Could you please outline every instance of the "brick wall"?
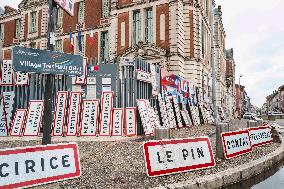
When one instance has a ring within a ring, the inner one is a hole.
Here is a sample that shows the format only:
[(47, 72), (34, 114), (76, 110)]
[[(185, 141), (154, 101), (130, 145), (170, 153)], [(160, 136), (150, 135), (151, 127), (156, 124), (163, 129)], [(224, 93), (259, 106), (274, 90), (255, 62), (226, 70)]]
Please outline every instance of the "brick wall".
[(87, 28), (98, 27), (96, 26), (100, 25), (100, 21), (102, 13), (102, 0), (85, 0), (85, 27)]
[[(168, 48), (169, 44), (169, 8), (168, 4), (161, 4), (163, 5), (158, 5), (156, 8), (156, 45), (165, 49)], [(160, 15), (161, 15), (164, 14), (165, 16), (165, 39), (164, 41), (160, 40)]]
[(42, 11), (41, 9), (38, 13), (38, 36), (41, 36), (41, 29), (42, 23), (41, 25), (42, 19)]
[(5, 23), (4, 24), (4, 34), (5, 32), (4, 42), (3, 46), (9, 46), (13, 44), (13, 39), (15, 36), (15, 20), (10, 20), (12, 21), (9, 21)]
[(96, 33), (98, 32), (94, 33), (94, 41), (91, 45), (89, 42), (90, 38), (90, 36), (88, 33), (86, 36), (86, 49), (85, 53), (86, 57), (91, 58), (98, 58), (98, 33)]
[(118, 0), (118, 6), (122, 6), (130, 4), (134, 1), (132, 0)]
[(79, 9), (78, 3), (75, 3), (74, 6), (74, 16), (70, 16), (69, 14), (64, 11), (63, 12), (63, 33), (68, 33), (70, 32), (70, 28), (71, 26), (71, 30), (74, 31), (76, 30), (76, 25), (78, 21), (78, 7)]

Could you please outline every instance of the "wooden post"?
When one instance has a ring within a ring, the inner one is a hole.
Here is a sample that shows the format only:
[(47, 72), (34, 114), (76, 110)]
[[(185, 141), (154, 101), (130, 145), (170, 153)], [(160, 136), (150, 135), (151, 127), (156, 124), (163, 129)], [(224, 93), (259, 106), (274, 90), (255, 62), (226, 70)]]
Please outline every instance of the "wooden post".
[(222, 141), (221, 134), (223, 132), (228, 132), (229, 130), (229, 124), (227, 123), (218, 123), (216, 126), (216, 157), (220, 159), (224, 159), (225, 158), (224, 155), (224, 149)]

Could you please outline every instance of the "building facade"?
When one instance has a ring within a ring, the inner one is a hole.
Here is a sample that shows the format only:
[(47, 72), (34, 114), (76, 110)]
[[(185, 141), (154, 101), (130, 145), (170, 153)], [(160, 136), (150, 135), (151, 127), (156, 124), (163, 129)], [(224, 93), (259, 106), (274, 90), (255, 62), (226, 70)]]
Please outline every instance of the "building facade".
[[(225, 47), (225, 31), (222, 22), (222, 14), (220, 5), (213, 11), (210, 6), (211, 2), (214, 7), (216, 2), (209, 0), (89, 0), (74, 0), (74, 17), (59, 8), (56, 15), (55, 50), (66, 53), (80, 54), (88, 59), (88, 64), (93, 65), (104, 63), (115, 63), (122, 57), (141, 57), (151, 63), (158, 64), (168, 73), (177, 75), (188, 81), (191, 85), (199, 88), (202, 96), (200, 100), (208, 105), (212, 105), (212, 96), (211, 27), (211, 17), (214, 16), (215, 52), (217, 100), (217, 107), (226, 111), (228, 115), (234, 115), (234, 83), (234, 63), (232, 55), (227, 58)], [(32, 48), (47, 49), (48, 0), (22, 0), (17, 10), (7, 6), (4, 13), (0, 17), (0, 38), (3, 42), (3, 59), (11, 59), (11, 50), (13, 46), (18, 45)], [(80, 41), (82, 49), (77, 46)]]
[(280, 112), (284, 113), (284, 85), (282, 85), (270, 95), (266, 97), (266, 102), (267, 112)]

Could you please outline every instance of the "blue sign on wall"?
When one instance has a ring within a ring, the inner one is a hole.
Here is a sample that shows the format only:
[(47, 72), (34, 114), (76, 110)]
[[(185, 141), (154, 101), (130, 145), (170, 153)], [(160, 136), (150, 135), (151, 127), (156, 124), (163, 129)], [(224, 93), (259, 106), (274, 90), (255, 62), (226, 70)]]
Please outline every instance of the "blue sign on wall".
[(27, 72), (31, 73), (52, 74), (68, 75), (75, 76), (81, 76), (83, 73), (83, 59), (81, 56), (77, 55), (66, 54), (52, 51), (43, 50), (35, 49), (20, 47), (17, 46), (13, 48), (12, 58), (13, 62), (13, 69), (16, 71)]

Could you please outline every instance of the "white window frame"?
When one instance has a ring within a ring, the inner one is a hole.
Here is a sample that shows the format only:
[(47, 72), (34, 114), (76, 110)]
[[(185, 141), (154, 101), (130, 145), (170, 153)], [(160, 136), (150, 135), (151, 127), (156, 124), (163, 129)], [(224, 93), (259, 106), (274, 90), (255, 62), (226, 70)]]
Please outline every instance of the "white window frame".
[[(38, 22), (37, 24), (38, 21), (37, 16), (37, 12), (36, 11), (32, 11), (30, 14), (30, 21), (29, 32), (32, 33), (36, 33), (37, 31), (37, 26)], [(34, 14), (34, 19), (33, 17)]]
[(119, 29), (121, 29), (120, 33), (121, 31), (121, 37), (120, 35), (121, 42), (120, 46), (123, 47), (125, 47), (126, 37), (126, 24), (124, 20), (122, 23), (121, 21), (121, 28)]
[(102, 18), (108, 18), (109, 16), (109, 0), (102, 0)]
[(61, 8), (59, 8), (57, 14), (57, 20), (56, 27), (58, 28), (62, 28), (63, 26), (63, 9)]
[(165, 34), (166, 30), (166, 18), (165, 14), (160, 14), (160, 41), (165, 41), (165, 37), (167, 35)]
[[(108, 60), (109, 58), (109, 32), (107, 31), (102, 31), (100, 35), (100, 60), (103, 61)], [(103, 42), (104, 38), (103, 40), (103, 35), (106, 34), (106, 38), (105, 42)]]
[(55, 51), (59, 52), (63, 52), (63, 46), (62, 39), (59, 39), (55, 41)]
[(134, 45), (138, 44), (139, 41), (141, 41), (141, 15), (140, 10), (136, 10), (134, 11), (133, 12), (133, 20), (132, 35), (132, 45)]
[(78, 23), (80, 24), (84, 23), (85, 11), (85, 5), (84, 1), (80, 1), (79, 3), (78, 10)]
[(21, 26), (21, 20), (20, 19), (16, 19), (15, 22), (15, 38), (19, 38), (18, 39), (20, 38)]
[[(152, 7), (150, 8), (146, 8), (145, 11), (145, 31), (144, 29), (145, 33), (145, 43), (153, 43), (153, 11)], [(149, 14), (150, 12), (150, 16)]]
[(4, 23), (0, 23), (0, 40), (4, 40)]

